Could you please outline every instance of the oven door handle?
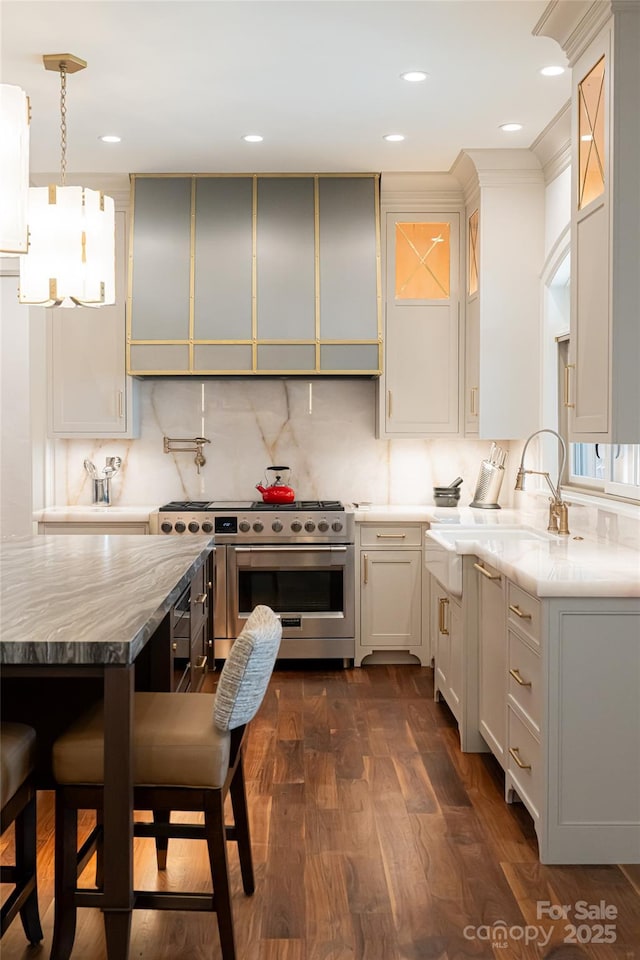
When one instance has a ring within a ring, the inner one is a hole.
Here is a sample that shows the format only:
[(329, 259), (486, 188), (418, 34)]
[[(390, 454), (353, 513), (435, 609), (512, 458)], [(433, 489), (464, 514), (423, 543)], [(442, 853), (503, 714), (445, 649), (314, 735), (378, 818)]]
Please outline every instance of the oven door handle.
[(305, 545), (278, 544), (266, 546), (234, 546), (235, 553), (262, 553), (278, 551), (305, 553), (309, 552), (318, 553), (334, 552), (335, 553), (346, 553), (348, 548), (346, 545), (321, 545), (313, 544)]

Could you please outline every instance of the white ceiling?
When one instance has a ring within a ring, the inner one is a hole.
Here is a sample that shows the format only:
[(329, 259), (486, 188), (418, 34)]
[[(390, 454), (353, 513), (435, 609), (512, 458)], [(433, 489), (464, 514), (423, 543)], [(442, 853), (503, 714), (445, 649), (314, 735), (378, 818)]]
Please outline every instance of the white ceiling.
[[(31, 170), (35, 174), (60, 170), (59, 75), (44, 70), (41, 58), (44, 53), (70, 53), (88, 60), (87, 69), (68, 78), (68, 170), (74, 173), (309, 171), (448, 171), (462, 148), (528, 147), (570, 98), (570, 71), (557, 78), (542, 78), (538, 69), (551, 63), (567, 64), (557, 43), (531, 34), (547, 0), (195, 0), (2, 0), (0, 6), (1, 80), (24, 87), (32, 101)], [(420, 68), (431, 74), (427, 82), (410, 84), (398, 78), (401, 72)], [(498, 128), (501, 123), (515, 120), (524, 124), (521, 132), (507, 135)], [(97, 137), (115, 132), (123, 138), (119, 145), (104, 145)], [(261, 144), (246, 144), (240, 137), (256, 131), (265, 137)], [(403, 143), (386, 143), (381, 137), (394, 131), (406, 135)]]

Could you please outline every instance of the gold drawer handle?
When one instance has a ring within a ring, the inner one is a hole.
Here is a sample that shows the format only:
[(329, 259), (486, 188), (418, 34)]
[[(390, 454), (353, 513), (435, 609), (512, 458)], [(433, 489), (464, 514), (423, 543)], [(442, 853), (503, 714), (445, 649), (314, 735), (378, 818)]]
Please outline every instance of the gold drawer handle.
[(206, 592), (201, 594), (197, 595), (194, 602), (202, 604), (204, 606), (207, 600), (207, 596)]
[(449, 631), (445, 625), (445, 606), (448, 606), (449, 602), (448, 598), (439, 598), (439, 632), (443, 635), (449, 635)]
[(171, 646), (172, 646), (172, 651), (175, 652), (177, 651), (177, 643), (175, 642), (173, 642)]
[(474, 561), (474, 568), (484, 575), (487, 579), (492, 580), (501, 580), (501, 574), (492, 574), (485, 568), (480, 564)]
[(519, 756), (519, 748), (509, 748), (509, 752), (512, 757), (516, 763), (518, 767), (524, 770), (531, 770), (531, 764), (527, 764), (522, 761)]
[(379, 539), (405, 539), (407, 534), (385, 534), (377, 533), (376, 536)]
[(510, 604), (508, 609), (521, 619), (531, 620), (532, 618), (531, 614), (526, 613), (521, 610), (518, 605)]
[(531, 681), (525, 681), (520, 674), (518, 669), (516, 668), (511, 670), (510, 668), (509, 673), (520, 686), (529, 687), (533, 686)]

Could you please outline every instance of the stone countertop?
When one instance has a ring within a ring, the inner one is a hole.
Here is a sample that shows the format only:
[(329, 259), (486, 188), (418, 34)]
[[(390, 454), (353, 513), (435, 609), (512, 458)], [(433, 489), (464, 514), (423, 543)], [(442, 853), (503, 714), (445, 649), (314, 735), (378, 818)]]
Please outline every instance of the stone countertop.
[[(486, 561), (523, 589), (542, 598), (559, 597), (640, 597), (640, 552), (627, 547), (552, 534), (547, 538), (518, 541), (501, 538), (479, 530), (477, 540), (467, 539), (455, 541), (455, 552), (460, 555), (472, 555)], [(427, 536), (438, 542), (438, 530), (427, 531)]]
[(157, 512), (158, 508), (157, 504), (152, 506), (145, 505), (135, 506), (128, 506), (74, 505), (52, 506), (38, 510), (33, 513), (33, 520), (37, 522), (89, 522), (93, 523), (124, 522), (149, 522), (150, 514)]
[(396, 505), (374, 504), (366, 506), (360, 503), (346, 504), (348, 510), (353, 512), (356, 523), (369, 522), (414, 522), (467, 526), (517, 525), (525, 522), (523, 512), (515, 509), (490, 510), (466, 507), (445, 508), (434, 505)]
[(214, 547), (212, 537), (192, 536), (187, 539), (150, 537), (145, 535), (64, 537), (40, 535), (0, 542), (0, 620), (2, 627), (0, 642), (0, 664), (33, 664), (37, 663), (74, 665), (131, 663)]

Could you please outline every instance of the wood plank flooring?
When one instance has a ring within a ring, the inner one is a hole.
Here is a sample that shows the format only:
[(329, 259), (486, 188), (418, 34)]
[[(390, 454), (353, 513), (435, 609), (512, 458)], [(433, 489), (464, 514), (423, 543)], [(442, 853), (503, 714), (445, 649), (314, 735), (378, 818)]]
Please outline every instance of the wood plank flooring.
[[(433, 670), (415, 666), (379, 666), (348, 670), (277, 670), (260, 712), (252, 724), (246, 747), (246, 766), (257, 890), (251, 899), (242, 893), (237, 854), (229, 847), (239, 960), (463, 960), (467, 958), (640, 960), (640, 866), (548, 867), (538, 863), (536, 837), (528, 814), (521, 804), (506, 805), (502, 771), (490, 755), (460, 754), (456, 723), (444, 704), (433, 702)], [(139, 960), (220, 960), (216, 920), (208, 915), (135, 911), (130, 956)], [(136, 841), (136, 887), (198, 889), (208, 886), (208, 870), (203, 843), (171, 840), (166, 874), (157, 874), (152, 841)], [(39, 794), (39, 892), (45, 941), (41, 948), (28, 948), (18, 920), (3, 938), (0, 951), (3, 960), (48, 957), (52, 930), (53, 840), (52, 794)], [(537, 901), (574, 905), (578, 900), (615, 906), (614, 943), (593, 943), (597, 922), (582, 923), (577, 935), (592, 940), (576, 947), (564, 943), (566, 922), (536, 917)], [(102, 918), (98, 911), (81, 910), (72, 960), (105, 960)], [(10, 854), (10, 830), (2, 839), (3, 863)]]

